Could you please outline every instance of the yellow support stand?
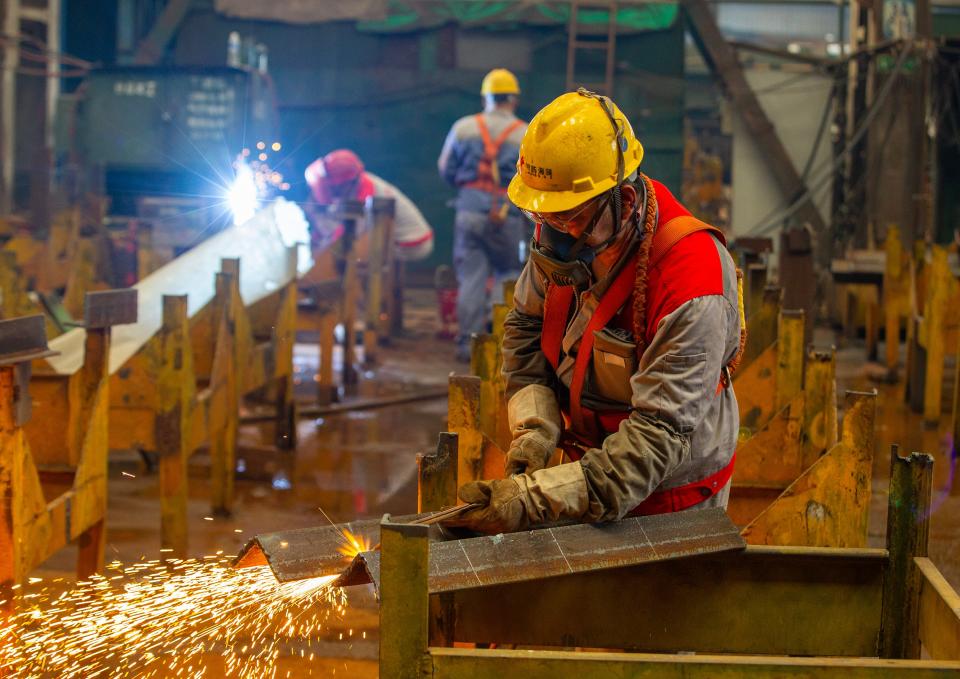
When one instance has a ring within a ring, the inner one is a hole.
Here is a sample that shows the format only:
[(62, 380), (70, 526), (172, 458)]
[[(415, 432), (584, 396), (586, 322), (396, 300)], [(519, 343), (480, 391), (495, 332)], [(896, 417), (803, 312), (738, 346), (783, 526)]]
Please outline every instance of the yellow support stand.
[(448, 430), (458, 436), (458, 461), (457, 482), (459, 486), (469, 481), (482, 479), (503, 478), (505, 458), (503, 450), (482, 429), (482, 381), (479, 377), (451, 375), (449, 379), (448, 420)]
[(742, 534), (750, 544), (771, 545), (800, 545), (814, 547), (866, 547), (874, 442), (876, 393), (848, 392), (842, 439), (805, 471), (766, 509), (743, 529)]
[(191, 432), (191, 410), (196, 397), (196, 391), (188, 329), (188, 311), (187, 296), (163, 296), (163, 324), (156, 340), (161, 365), (157, 382), (157, 409), (155, 423), (155, 445), (159, 460), (159, 475), (161, 506), (161, 549), (168, 550), (171, 557), (183, 559), (188, 557), (187, 502), (188, 496), (188, 483), (187, 464), (190, 453), (188, 446)]
[(901, 241), (899, 228), (892, 224), (888, 229), (885, 245), (886, 258), (883, 280), (883, 310), (886, 344), (885, 360), (886, 366), (891, 375), (895, 375), (899, 364), (899, 343), (901, 321), (910, 316), (910, 275), (909, 254), (904, 249)]

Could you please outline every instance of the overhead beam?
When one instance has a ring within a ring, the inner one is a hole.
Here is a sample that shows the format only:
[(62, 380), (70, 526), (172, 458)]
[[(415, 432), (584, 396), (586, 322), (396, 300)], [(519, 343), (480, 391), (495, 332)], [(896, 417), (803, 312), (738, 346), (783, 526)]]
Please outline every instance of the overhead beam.
[[(766, 114), (747, 80), (734, 48), (726, 41), (706, 0), (683, 0), (682, 4), (688, 17), (691, 33), (705, 60), (726, 91), (753, 137), (764, 150), (763, 156), (767, 159), (772, 174), (787, 200), (794, 201), (807, 193), (807, 187), (794, 165), (773, 124)], [(810, 195), (806, 195), (798, 212), (799, 218), (810, 224), (817, 233), (824, 233), (826, 226)]]
[(170, 0), (164, 8), (148, 34), (137, 46), (132, 62), (137, 65), (156, 65), (162, 58), (167, 46), (176, 33), (188, 12), (192, 8), (193, 0)]

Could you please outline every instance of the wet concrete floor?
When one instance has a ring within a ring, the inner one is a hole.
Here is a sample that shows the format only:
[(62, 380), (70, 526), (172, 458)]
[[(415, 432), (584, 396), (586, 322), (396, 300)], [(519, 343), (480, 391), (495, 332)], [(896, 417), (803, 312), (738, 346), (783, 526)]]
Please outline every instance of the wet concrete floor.
[[(335, 521), (416, 511), (416, 453), (432, 449), (446, 422), (446, 400), (438, 399), (378, 409), (299, 420), (296, 452), (271, 451), (263, 442), (271, 440), (268, 426), (248, 425), (242, 429), (235, 508), (231, 518), (213, 518), (210, 511), (205, 454), (199, 451), (191, 460), (189, 519), (191, 555), (199, 557), (220, 551), (237, 553), (249, 538), (259, 533), (325, 524), (320, 507)], [(955, 588), (960, 590), (960, 495), (950, 496), (948, 416), (944, 416), (938, 429), (924, 429), (920, 418), (902, 405), (902, 384), (885, 384), (870, 377), (883, 373), (876, 364), (867, 363), (862, 343), (842, 344), (831, 331), (818, 330), (817, 344), (838, 343), (838, 390), (877, 388), (879, 395), (878, 432), (869, 530), (871, 546), (883, 546), (884, 539), (890, 443), (899, 443), (902, 451), (925, 451), (936, 457), (934, 501), (930, 539), (930, 556)], [(361, 374), (356, 396), (365, 397), (445, 385), (450, 372), (466, 372), (468, 367), (453, 361), (453, 344), (434, 338), (438, 325), (432, 291), (408, 291), (406, 335), (383, 349), (379, 366)], [(159, 556), (159, 502), (156, 476), (136, 453), (116, 453), (111, 460), (106, 558), (127, 563)], [(339, 667), (342, 676), (376, 676), (377, 608), (369, 588), (352, 588), (347, 617), (332, 624), (324, 637), (329, 653), (318, 676), (330, 675)], [(312, 400), (317, 351), (315, 344), (297, 344), (298, 399)], [(75, 552), (63, 550), (45, 564), (40, 575), (68, 575), (72, 569)], [(287, 658), (283, 669), (295, 668), (291, 676), (303, 676), (295, 659)], [(349, 629), (356, 633), (346, 640), (337, 639)], [(363, 641), (357, 639), (361, 630), (368, 633)]]

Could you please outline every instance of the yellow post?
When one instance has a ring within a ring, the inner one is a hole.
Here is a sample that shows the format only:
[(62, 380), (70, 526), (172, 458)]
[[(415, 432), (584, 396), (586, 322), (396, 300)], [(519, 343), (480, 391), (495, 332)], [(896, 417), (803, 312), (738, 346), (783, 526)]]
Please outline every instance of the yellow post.
[(741, 365), (741, 371), (745, 368), (768, 349), (776, 341), (782, 296), (782, 289), (774, 286), (767, 286), (763, 290), (759, 305), (747, 319), (747, 343)]
[(762, 309), (764, 301), (765, 291), (767, 287), (767, 267), (765, 263), (752, 263), (747, 265), (745, 286), (747, 291), (746, 318), (750, 319)]
[(70, 268), (63, 300), (63, 306), (73, 318), (80, 318), (83, 314), (83, 305), (86, 293), (97, 288), (99, 260), (97, 239), (93, 237), (78, 238), (73, 256), (69, 264)]
[(0, 369), (0, 593), (6, 602), (0, 610), (12, 608), (10, 588), (19, 581), (19, 570), (20, 554), (23, 546), (16, 529), (19, 523), (17, 500), (18, 491), (21, 486), (21, 472), (24, 438), (16, 420), (15, 397), (16, 382), (14, 373), (16, 369), (14, 365), (2, 365)]
[(946, 250), (939, 246), (932, 246), (932, 258), (927, 279), (927, 293), (924, 314), (921, 342), (926, 347), (926, 368), (924, 380), (924, 421), (927, 426), (936, 426), (940, 418), (942, 406), (943, 369), (945, 356), (945, 338), (946, 330), (945, 317), (949, 300), (956, 285), (949, 268)]
[(890, 484), (886, 535), (889, 564), (884, 575), (879, 650), (880, 658), (921, 658), (921, 641), (919, 635), (920, 600), (922, 576), (914, 557), (926, 557), (928, 552), (929, 525), (934, 459), (927, 454), (914, 453), (906, 457), (900, 457), (897, 446), (892, 446)]
[(495, 362), (491, 378), (492, 386), (492, 403), (491, 407), (494, 411), (494, 426), (492, 438), (502, 450), (507, 450), (512, 439), (509, 423), (505, 393), (506, 384), (502, 371), (502, 355), (501, 348), (503, 344), (505, 318), (512, 307), (512, 295), (509, 304), (493, 304), (492, 326), (496, 349)]
[(458, 487), (469, 481), (482, 479), (484, 440), (484, 436), (480, 428), (481, 380), (474, 376), (450, 375), (449, 380), (448, 419), (447, 429), (458, 435), (458, 450), (457, 479)]
[(476, 334), (472, 336), (471, 347), (471, 372), (480, 378), (481, 382), (480, 391), (480, 417), (479, 426), (482, 433), (491, 439), (496, 440), (498, 428), (498, 411), (501, 406), (502, 398), (499, 387), (499, 346), (497, 337), (490, 334)]
[(370, 225), (369, 235), (370, 246), (367, 270), (365, 317), (363, 336), (364, 352), (364, 364), (371, 367), (377, 363), (378, 340), (383, 302), (383, 271), (387, 254), (388, 222), (384, 219), (378, 217), (376, 208), (369, 202), (364, 215)]
[(803, 449), (802, 469), (809, 467), (837, 442), (837, 406), (835, 349), (832, 347), (827, 351), (810, 350), (807, 355), (804, 384)]
[(215, 515), (230, 516), (234, 492), (234, 475), (238, 421), (239, 397), (236, 373), (235, 310), (232, 288), (234, 284), (232, 274), (220, 272), (216, 276), (216, 295), (214, 301), (214, 318), (217, 322), (217, 337), (210, 384), (211, 394), (209, 435), (210, 446), (212, 499), (212, 509)]
[(426, 651), (429, 641), (429, 553), (428, 526), (408, 524), (393, 524), (386, 515), (380, 525), (381, 554), (380, 579), (380, 631), (379, 668), (381, 677), (393, 679), (422, 679), (426, 665)]
[(188, 296), (164, 296), (163, 298), (163, 321), (158, 337), (161, 361), (157, 379), (158, 407), (154, 423), (156, 444), (159, 461), (159, 480), (161, 500), (161, 548), (173, 550), (170, 555), (177, 558), (187, 558), (188, 548), (187, 507), (188, 489), (187, 463), (190, 453), (188, 446), (191, 423), (191, 410), (195, 396), (195, 377), (193, 371), (188, 329)]
[(298, 294), (296, 276), (298, 251), (297, 246), (292, 246), (288, 251), (288, 267), (292, 274), (290, 280), (281, 292), (277, 319), (272, 332), (271, 341), (273, 346), (274, 364), (274, 374), (266, 378), (277, 380), (277, 410), (275, 442), (278, 448), (290, 450), (296, 447), (297, 437), (297, 411), (294, 390), (294, 350), (296, 339)]
[(417, 454), (418, 472), (418, 509), (420, 513), (434, 511), (457, 504), (458, 435), (451, 432), (440, 432), (436, 453)]
[(950, 489), (951, 496), (960, 496), (960, 461), (960, 346), (958, 346), (957, 357), (954, 376), (954, 392), (952, 406), (952, 436), (950, 444), (950, 462), (954, 481)]
[(885, 267), (883, 279), (883, 312), (885, 324), (886, 358), (886, 365), (891, 374), (895, 374), (899, 360), (900, 318), (908, 312), (909, 306), (905, 304), (909, 286), (907, 278), (908, 269), (903, 262), (904, 254), (898, 226), (892, 225), (888, 229), (885, 244)]
[(777, 499), (743, 529), (742, 536), (751, 544), (827, 547), (866, 547), (875, 429), (876, 393), (847, 392), (842, 440), (802, 473)]
[(783, 310), (780, 315), (777, 333), (777, 357), (775, 402), (777, 411), (787, 405), (802, 388), (803, 372), (804, 340), (804, 310)]
[(17, 264), (15, 253), (7, 250), (0, 250), (0, 319), (10, 319), (37, 313), (36, 307), (28, 297), (23, 272)]
[(337, 317), (340, 297), (342, 293), (339, 284), (335, 281), (314, 284), (313, 289), (313, 296), (317, 307), (318, 317), (319, 347), (318, 372), (316, 376), (317, 388), (317, 400), (320, 405), (326, 405), (338, 401), (338, 390), (334, 374), (333, 356), (335, 349), (335, 331), (338, 321)]

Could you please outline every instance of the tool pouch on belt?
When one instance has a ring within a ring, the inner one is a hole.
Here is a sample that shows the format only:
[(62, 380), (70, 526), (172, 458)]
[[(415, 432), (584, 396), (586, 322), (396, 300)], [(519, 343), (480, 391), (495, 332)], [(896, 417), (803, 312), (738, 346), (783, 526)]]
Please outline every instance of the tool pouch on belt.
[(629, 404), (632, 399), (632, 389), (630, 380), (637, 368), (636, 345), (629, 337), (629, 333), (610, 328), (603, 328), (594, 332), (594, 337), (592, 362), (593, 372), (592, 388), (603, 398)]

